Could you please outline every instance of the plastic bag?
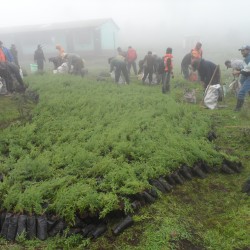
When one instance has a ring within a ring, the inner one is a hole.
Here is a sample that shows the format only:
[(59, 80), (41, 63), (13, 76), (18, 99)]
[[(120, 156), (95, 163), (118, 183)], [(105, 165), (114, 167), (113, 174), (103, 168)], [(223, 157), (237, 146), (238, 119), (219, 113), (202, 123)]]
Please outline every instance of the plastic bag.
[(36, 217), (34, 215), (30, 215), (29, 217), (28, 215), (27, 222), (27, 235), (28, 239), (32, 239), (36, 237)]
[(11, 216), (9, 225), (7, 235), (7, 240), (12, 241), (14, 241), (16, 236), (18, 221), (18, 215), (15, 215), (15, 214)]
[(18, 219), (18, 223), (16, 237), (20, 236), (22, 234), (27, 232), (26, 225), (27, 219), (27, 215), (20, 215)]
[(205, 92), (206, 93), (204, 99), (204, 105), (210, 109), (214, 109), (218, 106), (217, 105), (220, 95), (221, 90), (220, 92), (221, 85), (219, 84), (215, 84), (217, 85), (212, 85), (208, 87), (207, 88)]
[(37, 219), (37, 238), (41, 240), (46, 240), (48, 236), (47, 231), (47, 219), (45, 215), (41, 215), (43, 216), (38, 216)]

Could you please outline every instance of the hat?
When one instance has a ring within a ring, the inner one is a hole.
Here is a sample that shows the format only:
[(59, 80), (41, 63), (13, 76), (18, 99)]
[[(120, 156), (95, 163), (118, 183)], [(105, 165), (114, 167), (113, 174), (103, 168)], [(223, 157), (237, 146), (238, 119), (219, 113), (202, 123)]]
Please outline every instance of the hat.
[(249, 45), (246, 45), (242, 46), (240, 49), (239, 47), (239, 51), (244, 50), (250, 50), (250, 46)]

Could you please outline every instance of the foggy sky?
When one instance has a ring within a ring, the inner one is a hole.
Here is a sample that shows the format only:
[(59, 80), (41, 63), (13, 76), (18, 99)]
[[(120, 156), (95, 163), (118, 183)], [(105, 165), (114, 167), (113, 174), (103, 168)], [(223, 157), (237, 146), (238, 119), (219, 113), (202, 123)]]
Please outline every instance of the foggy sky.
[(250, 0), (241, 0), (237, 1), (227, 0), (126, 0), (73, 0), (69, 1), (61, 0), (7, 0), (1, 2), (0, 27), (39, 24), (102, 18), (112, 18), (120, 29), (119, 34), (119, 45), (126, 47), (131, 45), (140, 49), (143, 51), (152, 50), (160, 53), (169, 46), (178, 49), (182, 48), (183, 40), (186, 36), (197, 36), (202, 42), (209, 52), (209, 47), (220, 49), (222, 48), (235, 50), (243, 44), (250, 44), (250, 22), (249, 18), (250, 4)]

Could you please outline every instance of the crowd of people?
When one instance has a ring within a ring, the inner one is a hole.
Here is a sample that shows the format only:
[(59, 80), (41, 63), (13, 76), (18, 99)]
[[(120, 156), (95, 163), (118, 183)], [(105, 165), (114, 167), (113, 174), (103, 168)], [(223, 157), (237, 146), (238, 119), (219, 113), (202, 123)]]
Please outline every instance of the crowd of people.
[[(84, 61), (81, 57), (80, 55), (72, 53), (66, 53), (64, 49), (61, 45), (56, 45), (56, 50), (58, 50), (58, 55), (54, 57), (49, 58), (49, 62), (52, 62), (54, 65), (54, 73), (67, 73), (75, 75), (79, 75), (83, 77), (85, 73), (84, 66)], [(44, 71), (44, 67), (45, 57), (41, 45), (38, 45), (38, 46), (34, 54), (34, 62), (37, 64), (38, 68), (38, 72), (42, 72)]]
[[(128, 46), (128, 50), (124, 51), (118, 46), (116, 56), (108, 59), (110, 66), (110, 71), (114, 76), (116, 84), (122, 80), (129, 85), (130, 82), (131, 68), (133, 69), (133, 73), (141, 80), (143, 84), (162, 84), (162, 94), (170, 93), (170, 79), (174, 78), (173, 67), (173, 51), (171, 47), (168, 47), (165, 54), (161, 57), (150, 51), (138, 63), (139, 68), (137, 68), (137, 52), (132, 46)], [(220, 84), (220, 67), (214, 63), (203, 58), (202, 42), (197, 42), (194, 48), (183, 57), (181, 64), (181, 73), (186, 80), (193, 81), (202, 81), (205, 93), (212, 86)], [(25, 91), (25, 85), (23, 81), (22, 74), (18, 58), (18, 51), (13, 43), (9, 49), (3, 46), (3, 42), (0, 41), (0, 77), (6, 84), (7, 93), (20, 92)], [(226, 60), (225, 64), (227, 68), (232, 68), (232, 73), (234, 77), (233, 86), (237, 95), (237, 103), (234, 111), (239, 111), (243, 105), (246, 94), (250, 91), (250, 46), (246, 45), (239, 48), (244, 59)], [(68, 73), (70, 74), (84, 76), (85, 72), (84, 60), (79, 55), (72, 53), (66, 53), (64, 49), (61, 45), (56, 45), (55, 49), (58, 51), (58, 55), (47, 60), (53, 63), (54, 67), (54, 73)], [(42, 46), (39, 44), (34, 53), (34, 61), (37, 65), (38, 73), (44, 72), (44, 64), (46, 60), (44, 54)]]

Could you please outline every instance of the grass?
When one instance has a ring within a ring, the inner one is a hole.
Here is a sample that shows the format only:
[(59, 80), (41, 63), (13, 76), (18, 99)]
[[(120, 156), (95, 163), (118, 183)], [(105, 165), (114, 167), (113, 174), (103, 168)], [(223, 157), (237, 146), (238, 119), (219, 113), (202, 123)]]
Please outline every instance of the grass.
[[(195, 179), (175, 188), (170, 194), (161, 196), (156, 203), (144, 207), (134, 215), (135, 225), (117, 237), (114, 237), (111, 230), (117, 221), (114, 219), (109, 222), (109, 230), (103, 237), (91, 242), (76, 236), (68, 238), (61, 237), (51, 238), (45, 242), (20, 240), (19, 244), (7, 244), (3, 239), (0, 243), (2, 249), (91, 249), (181, 249), (242, 250), (250, 249), (250, 240), (249, 236), (250, 226), (249, 220), (250, 216), (250, 198), (245, 194), (241, 193), (241, 185), (250, 176), (249, 149), (249, 119), (250, 115), (249, 108), (249, 97), (247, 100), (242, 111), (238, 113), (232, 111), (235, 104), (235, 98), (229, 95), (225, 100), (226, 108), (217, 110), (206, 110), (198, 105), (186, 104), (181, 104), (191, 107), (192, 112), (196, 113), (196, 117), (191, 117), (185, 122), (173, 113), (171, 115), (183, 126), (185, 132), (190, 130), (190, 120), (197, 118), (199, 126), (207, 126), (199, 120), (199, 115), (214, 128), (218, 137), (213, 143), (215, 148), (222, 153), (240, 158), (245, 166), (243, 173), (231, 175), (223, 175), (219, 173), (214, 173), (208, 176), (205, 180)], [(169, 98), (161, 95), (159, 86), (142, 86), (136, 81), (130, 86), (121, 86), (120, 90), (131, 96), (136, 96), (137, 91), (142, 92), (146, 98), (138, 99), (143, 103), (154, 103), (158, 109), (152, 113), (156, 115), (161, 105), (155, 102), (154, 96), (158, 97), (159, 103)], [(57, 107), (51, 96), (57, 96), (51, 91), (47, 93), (38, 81), (44, 81), (45, 77), (39, 76), (38, 80), (32, 76), (26, 80), (35, 88), (40, 89), (42, 100), (34, 112), (35, 116), (43, 110), (43, 105), (49, 101), (54, 109), (62, 111), (69, 104), (64, 97), (65, 106)], [(4, 98), (11, 111), (1, 122), (5, 126), (20, 118), (16, 102), (12, 99)], [(172, 84), (172, 95), (177, 103), (182, 103), (181, 97), (186, 83), (178, 78)], [(63, 178), (56, 178), (52, 188), (49, 182), (44, 181), (41, 191), (48, 186), (52, 190), (65, 181)], [(35, 178), (47, 178), (45, 174), (50, 174), (50, 169), (42, 169), (38, 163), (38, 172)], [(144, 129), (148, 126), (152, 126), (151, 122), (146, 122), (151, 116), (141, 110), (140, 120), (145, 118)], [(71, 84), (69, 79), (62, 81), (56, 77), (58, 83), (68, 88)], [(120, 91), (116, 92), (109, 84), (109, 92), (118, 94), (123, 106), (123, 95)], [(198, 104), (202, 98), (202, 91), (196, 84), (188, 87), (196, 87), (199, 93)], [(123, 132), (128, 132), (129, 124), (125, 124)], [(89, 107), (94, 107), (94, 102), (89, 99)], [(197, 128), (196, 135), (205, 134)], [(67, 140), (70, 136), (66, 134), (61, 140)], [(31, 125), (28, 136), (32, 135), (33, 129)], [(103, 165), (99, 165), (94, 171), (99, 171)], [(120, 145), (118, 150), (125, 150), (124, 146)], [(109, 97), (105, 89), (102, 95)], [(102, 89), (100, 85), (96, 93), (99, 99), (98, 91)], [(109, 196), (107, 201), (112, 201), (113, 197)], [(50, 84), (57, 84), (50, 80)], [(56, 160), (60, 164), (60, 157)], [(111, 163), (107, 160), (107, 166)], [(106, 101), (113, 102), (107, 98)], [(127, 117), (131, 115), (126, 112)], [(69, 167), (68, 171), (73, 171)], [(132, 101), (131, 106), (135, 105)], [(105, 140), (109, 139), (106, 135)], [(58, 93), (63, 94), (66, 98), (65, 93)]]

